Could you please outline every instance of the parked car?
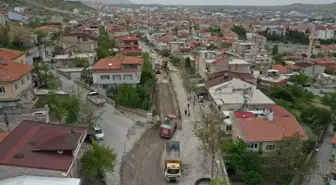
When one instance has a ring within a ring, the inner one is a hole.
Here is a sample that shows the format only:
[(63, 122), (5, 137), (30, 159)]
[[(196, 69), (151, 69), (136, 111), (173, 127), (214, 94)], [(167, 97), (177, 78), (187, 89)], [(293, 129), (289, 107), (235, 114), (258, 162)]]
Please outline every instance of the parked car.
[(87, 99), (97, 106), (101, 106), (105, 104), (106, 100), (100, 97), (98, 93), (99, 92), (91, 92), (87, 94)]
[(93, 134), (95, 139), (98, 140), (103, 140), (104, 138), (104, 134), (102, 128), (98, 125), (94, 125), (92, 128), (94, 134)]

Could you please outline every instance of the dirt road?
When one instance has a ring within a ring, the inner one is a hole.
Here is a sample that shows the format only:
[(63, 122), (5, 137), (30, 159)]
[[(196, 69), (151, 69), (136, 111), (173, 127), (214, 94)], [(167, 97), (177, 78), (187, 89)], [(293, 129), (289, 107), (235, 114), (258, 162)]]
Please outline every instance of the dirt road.
[[(143, 135), (140, 140), (137, 141), (133, 148), (129, 153), (124, 156), (121, 169), (121, 185), (164, 185), (169, 184), (164, 180), (163, 165), (163, 153), (166, 139), (161, 138), (159, 135), (159, 125), (157, 125), (152, 128), (146, 131)], [(157, 87), (157, 91), (155, 97), (156, 101), (155, 102), (157, 108), (160, 113), (161, 120), (168, 114), (178, 115), (177, 103), (172, 85), (169, 82), (168, 75), (164, 74), (157, 75), (158, 79)]]

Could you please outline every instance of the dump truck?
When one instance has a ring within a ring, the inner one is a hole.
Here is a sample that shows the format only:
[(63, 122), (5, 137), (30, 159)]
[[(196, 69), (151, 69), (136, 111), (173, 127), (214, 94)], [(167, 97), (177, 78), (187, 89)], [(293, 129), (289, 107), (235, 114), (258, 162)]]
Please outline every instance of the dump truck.
[(160, 136), (167, 138), (171, 138), (176, 130), (177, 128), (177, 123), (176, 116), (172, 115), (167, 115), (162, 123), (161, 122), (160, 129)]
[(105, 104), (106, 100), (100, 97), (98, 93), (99, 92), (90, 92), (89, 94), (88, 92), (87, 98), (88, 100), (97, 106), (101, 106)]
[(178, 141), (166, 141), (165, 152), (164, 161), (165, 171), (164, 169), (165, 180), (169, 182), (172, 181), (179, 181), (181, 176), (181, 163), (182, 165), (181, 159), (180, 146), (180, 142)]

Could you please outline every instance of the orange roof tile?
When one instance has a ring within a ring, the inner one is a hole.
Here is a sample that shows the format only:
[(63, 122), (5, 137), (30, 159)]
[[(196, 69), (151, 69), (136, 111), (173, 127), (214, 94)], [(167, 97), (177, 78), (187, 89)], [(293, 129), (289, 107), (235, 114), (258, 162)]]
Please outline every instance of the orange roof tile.
[(336, 135), (335, 133), (332, 141), (332, 145), (333, 143), (335, 146), (336, 142)]
[(51, 30), (56, 31), (59, 29), (57, 26), (42, 26), (34, 29), (37, 31), (41, 30), (42, 32), (42, 30), (45, 31)]
[(8, 136), (10, 132), (0, 132), (0, 143)]
[(238, 118), (240, 126), (241, 126), (243, 133), (245, 137), (245, 141), (250, 142), (258, 142), (277, 141), (281, 141), (285, 137), (289, 137), (296, 133), (300, 134), (302, 136), (301, 140), (307, 140), (307, 136), (305, 134), (303, 129), (294, 117), (280, 117), (274, 116), (274, 121), (270, 122), (267, 118), (263, 117), (251, 118)]
[(25, 52), (14, 50), (7, 49), (3, 48), (0, 48), (0, 57), (3, 57), (4, 59), (11, 60), (15, 59), (23, 55), (24, 53), (25, 55)]
[(25, 64), (18, 63), (6, 60), (1, 64), (0, 65), (0, 81), (4, 82), (13, 81), (17, 80), (18, 79), (22, 76), (29, 72), (33, 69), (33, 66), (32, 66)]
[(101, 59), (93, 66), (92, 70), (122, 70), (122, 65), (127, 64), (140, 64), (140, 66), (143, 62), (143, 59), (140, 57), (126, 56), (121, 55), (117, 56), (113, 56)]

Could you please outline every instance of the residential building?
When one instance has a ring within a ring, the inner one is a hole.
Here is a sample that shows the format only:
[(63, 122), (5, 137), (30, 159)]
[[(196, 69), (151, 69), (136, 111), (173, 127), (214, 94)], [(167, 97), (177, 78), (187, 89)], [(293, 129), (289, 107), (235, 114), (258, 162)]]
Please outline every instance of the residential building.
[(289, 76), (281, 74), (279, 71), (280, 70), (271, 69), (269, 70), (267, 70), (265, 74), (262, 74), (258, 76), (258, 85), (261, 86), (270, 86), (285, 87), (289, 78)]
[(76, 53), (94, 53), (96, 50), (98, 46), (97, 45), (97, 40), (98, 38), (84, 33), (80, 33), (74, 32), (75, 33), (70, 33), (62, 35), (61, 39), (62, 47), (65, 53), (73, 52)]
[(107, 28), (108, 34), (110, 38), (115, 38), (123, 36), (129, 36), (129, 34), (126, 29), (127, 28), (123, 26), (113, 25), (108, 25)]
[(291, 74), (291, 73), (295, 72), (299, 72), (299, 67), (298, 67), (294, 65), (285, 65), (285, 66), (278, 64), (273, 64), (271, 69), (277, 70), (278, 72), (278, 74), (283, 75)]
[(78, 59), (84, 60), (88, 62), (86, 65), (91, 65), (96, 58), (97, 57), (96, 53), (76, 53), (74, 54), (57, 55), (53, 57), (52, 56), (51, 62), (52, 60), (52, 65), (57, 68), (65, 68), (82, 67), (86, 67), (80, 63), (81, 64), (76, 64), (75, 60)]
[(9, 134), (0, 144), (0, 180), (23, 175), (29, 175), (51, 177), (78, 177), (78, 163), (81, 153), (80, 151), (87, 134), (86, 128), (39, 122), (24, 120), (13, 130)]
[(248, 59), (249, 58), (245, 58), (245, 59), (250, 65), (251, 72), (252, 71), (260, 71), (261, 74), (263, 74), (268, 70), (272, 68), (272, 65), (273, 61), (271, 56), (259, 53), (257, 55)]
[(23, 64), (27, 64), (26, 57), (26, 53), (21, 51), (13, 50), (2, 48), (0, 48), (0, 57), (1, 57), (6, 60), (9, 60), (14, 62)]
[(7, 17), (8, 15), (8, 20), (13, 21), (15, 21), (21, 23), (25, 21), (25, 17), (23, 13), (19, 12), (12, 11), (8, 11)]
[(34, 176), (26, 175), (24, 176), (19, 176), (11, 178), (8, 178), (0, 181), (0, 184), (15, 185), (27, 185), (31, 184), (38, 185), (45, 185), (52, 184), (56, 182), (57, 182), (58, 185), (81, 185), (82, 183), (81, 179), (77, 178), (70, 178), (52, 177), (48, 177)]
[(30, 103), (33, 98), (32, 87), (33, 87), (32, 76), (31, 72), (33, 68), (32, 66), (25, 64), (13, 62), (2, 58), (0, 58), (0, 109), (3, 107), (12, 107), (16, 105), (16, 103)]
[(234, 78), (239, 79), (253, 85), (256, 85), (257, 83), (257, 79), (253, 77), (250, 73), (238, 73), (230, 71), (226, 70), (228, 71), (224, 71), (213, 74), (209, 79), (205, 81), (205, 86), (208, 90), (212, 87), (230, 81)]
[(256, 43), (248, 42), (234, 42), (231, 47), (233, 52), (234, 53), (235, 53), (242, 57), (248, 57), (249, 55), (256, 56), (258, 51), (256, 45)]
[(171, 36), (160, 36), (162, 37), (157, 37), (154, 42), (154, 44), (159, 51), (163, 51), (168, 50), (168, 47), (169, 43), (171, 40), (172, 39)]
[(122, 36), (118, 37), (116, 42), (116, 46), (120, 53), (140, 53), (143, 51), (140, 48), (139, 43), (140, 39), (138, 37), (134, 36)]
[[(257, 90), (256, 86), (236, 78), (232, 78), (232, 79), (227, 81), (223, 83), (209, 88), (208, 90), (214, 107), (219, 111), (233, 111), (243, 108), (241, 107), (247, 108), (250, 110), (262, 109), (269, 105), (276, 104), (258, 89)], [(229, 77), (224, 75), (224, 79)]]
[(250, 68), (250, 64), (245, 60), (241, 59), (239, 59), (233, 58), (235, 59), (230, 59), (229, 62), (229, 67), (228, 69), (233, 72), (242, 73), (249, 73), (251, 72)]
[(232, 140), (242, 139), (247, 145), (249, 150), (257, 152), (273, 152), (277, 150), (279, 143), (281, 143), (285, 137), (290, 137), (295, 134), (299, 134), (301, 140), (304, 141), (308, 139), (304, 132), (303, 128), (301, 126), (297, 121), (294, 116), (290, 114), (287, 110), (280, 106), (275, 104), (273, 105), (266, 106), (266, 109), (259, 109), (263, 110), (263, 114), (258, 116), (254, 115), (249, 112), (239, 112), (237, 113), (233, 112), (229, 115), (232, 121)]
[(314, 59), (313, 61), (316, 65), (325, 67), (325, 69), (331, 70), (335, 70), (336, 68), (336, 63), (333, 58), (316, 58), (318, 59)]
[(321, 26), (316, 28), (316, 38), (319, 39), (326, 40), (330, 39), (334, 39), (335, 28), (331, 26)]
[(217, 56), (215, 51), (210, 51), (204, 50), (206, 51), (200, 51), (199, 69), (199, 73), (202, 78), (204, 79), (208, 79), (209, 76), (214, 73), (226, 70), (229, 68), (228, 61), (229, 60), (228, 56), (224, 56), (220, 57)]
[(204, 30), (200, 30), (198, 34), (199, 37), (211, 37), (211, 31), (207, 29), (202, 29)]
[(137, 57), (118, 55), (120, 56), (114, 56), (105, 58), (98, 61), (92, 68), (93, 84), (99, 88), (103, 88), (104, 89), (112, 87), (117, 87), (122, 84), (129, 84), (134, 86), (140, 83), (141, 72), (143, 61), (142, 57)]
[(265, 36), (259, 35), (257, 35), (252, 38), (252, 42), (253, 42), (255, 43), (257, 48), (260, 49), (264, 49), (266, 45), (267, 40)]
[(313, 63), (305, 62), (301, 62), (293, 64), (299, 68), (298, 71), (303, 73), (308, 76), (312, 76), (322, 74), (320, 73), (324, 73), (325, 69), (325, 67), (323, 66), (317, 65)]

